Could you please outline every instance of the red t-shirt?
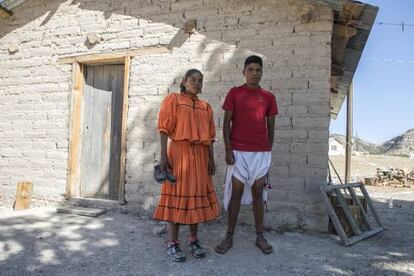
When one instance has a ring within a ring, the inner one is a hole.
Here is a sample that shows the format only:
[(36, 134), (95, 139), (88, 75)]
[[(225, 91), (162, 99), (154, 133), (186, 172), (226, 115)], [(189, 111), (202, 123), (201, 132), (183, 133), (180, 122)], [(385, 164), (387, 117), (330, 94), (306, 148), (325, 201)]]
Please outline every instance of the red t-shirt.
[(278, 114), (278, 110), (275, 96), (272, 93), (261, 88), (256, 89), (252, 89), (245, 85), (232, 88), (228, 93), (222, 108), (227, 111), (233, 112), (231, 132), (231, 145), (233, 150), (259, 152), (272, 150), (268, 139), (268, 135), (266, 117)]

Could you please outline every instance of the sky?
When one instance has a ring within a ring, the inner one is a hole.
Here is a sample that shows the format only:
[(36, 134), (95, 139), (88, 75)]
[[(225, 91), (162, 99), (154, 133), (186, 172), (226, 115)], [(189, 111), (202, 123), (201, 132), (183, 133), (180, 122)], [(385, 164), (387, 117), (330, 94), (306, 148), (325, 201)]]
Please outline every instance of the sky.
[[(370, 142), (381, 143), (403, 133), (409, 129), (414, 128), (414, 0), (359, 0), (365, 3), (379, 7), (379, 12), (360, 61), (354, 77), (353, 104), (353, 135)], [(346, 134), (346, 101), (345, 101), (336, 120), (331, 120), (330, 133)], [(392, 23), (399, 23), (403, 22), (413, 26), (405, 26), (403, 33), (401, 26), (378, 25), (379, 22)]]

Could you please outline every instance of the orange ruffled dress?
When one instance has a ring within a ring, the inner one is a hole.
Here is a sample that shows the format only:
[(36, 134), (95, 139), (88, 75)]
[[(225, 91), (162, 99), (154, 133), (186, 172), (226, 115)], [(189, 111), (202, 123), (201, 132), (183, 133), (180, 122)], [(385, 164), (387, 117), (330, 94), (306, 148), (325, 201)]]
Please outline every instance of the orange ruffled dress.
[(183, 94), (174, 93), (166, 97), (163, 102), (160, 109), (158, 121), (158, 130), (167, 134), (170, 139), (168, 146), (168, 158), (177, 181), (174, 185), (166, 180), (161, 188), (161, 194), (159, 202), (154, 214), (154, 219), (182, 224), (195, 224), (215, 219), (219, 214), (219, 207), (212, 179), (208, 173), (209, 153), (209, 145), (214, 142), (215, 134), (215, 128), (212, 109), (208, 103), (199, 99)]

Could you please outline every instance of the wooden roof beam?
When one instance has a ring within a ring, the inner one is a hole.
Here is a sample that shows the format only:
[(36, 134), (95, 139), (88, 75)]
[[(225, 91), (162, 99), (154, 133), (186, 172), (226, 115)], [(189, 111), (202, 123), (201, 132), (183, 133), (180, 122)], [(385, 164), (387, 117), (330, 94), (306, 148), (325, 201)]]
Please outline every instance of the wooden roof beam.
[(333, 39), (332, 44), (333, 42), (332, 53), (332, 59), (334, 63), (342, 64), (343, 62), (344, 54), (348, 44), (349, 39), (357, 34), (357, 29), (352, 27), (339, 24), (334, 24), (333, 33)]
[(355, 2), (351, 1), (347, 1), (343, 6), (339, 18), (342, 21), (348, 23), (349, 21), (356, 20), (359, 18), (365, 6), (365, 4)]
[(59, 64), (70, 64), (74, 62), (85, 64), (94, 64), (105, 63), (107, 64), (112, 62), (113, 63), (123, 62), (126, 55), (131, 57), (143, 55), (159, 54), (171, 52), (165, 47), (145, 47), (147, 48), (129, 49), (124, 51), (105, 53), (101, 53), (89, 54), (73, 56), (62, 57), (58, 59)]
[(333, 31), (335, 35), (337, 35), (349, 38), (355, 36), (357, 33), (357, 29), (353, 27), (348, 26), (340, 24), (334, 24), (334, 28)]
[(0, 17), (9, 17), (13, 16), (13, 12), (8, 10), (2, 6), (0, 4)]
[(332, 76), (336, 77), (341, 76), (345, 75), (344, 74), (344, 67), (345, 66), (334, 63), (332, 63), (331, 66), (331, 72)]

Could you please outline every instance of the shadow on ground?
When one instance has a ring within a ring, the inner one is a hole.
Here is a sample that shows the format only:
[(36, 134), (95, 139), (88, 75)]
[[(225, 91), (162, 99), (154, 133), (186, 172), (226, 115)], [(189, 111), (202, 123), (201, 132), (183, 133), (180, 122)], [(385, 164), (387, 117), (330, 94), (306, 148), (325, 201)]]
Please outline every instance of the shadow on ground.
[[(144, 274), (201, 275), (250, 275), (259, 273), (265, 275), (412, 275), (414, 271), (414, 236), (410, 233), (414, 226), (414, 201), (394, 200), (395, 208), (388, 210), (386, 202), (375, 201), (376, 208), (387, 230), (371, 238), (348, 247), (342, 247), (335, 235), (295, 232), (268, 232), (266, 236), (275, 249), (275, 253), (265, 257), (254, 245), (253, 227), (246, 225), (237, 226), (234, 247), (224, 256), (214, 253), (214, 247), (224, 235), (224, 218), (200, 226), (200, 238), (207, 249), (208, 253), (206, 259), (200, 260), (187, 256), (187, 263), (179, 264), (170, 262), (164, 252), (166, 236), (153, 233), (154, 228), (159, 226), (157, 222), (149, 220), (141, 220), (138, 216), (111, 211), (97, 218), (84, 217), (68, 214), (57, 214), (53, 208), (42, 208), (19, 212), (2, 212), (0, 219), (0, 274), (43, 274), (47, 275), (66, 274), (92, 274), (140, 275)], [(185, 238), (189, 230), (184, 227), (181, 233), (182, 244), (185, 251)]]

